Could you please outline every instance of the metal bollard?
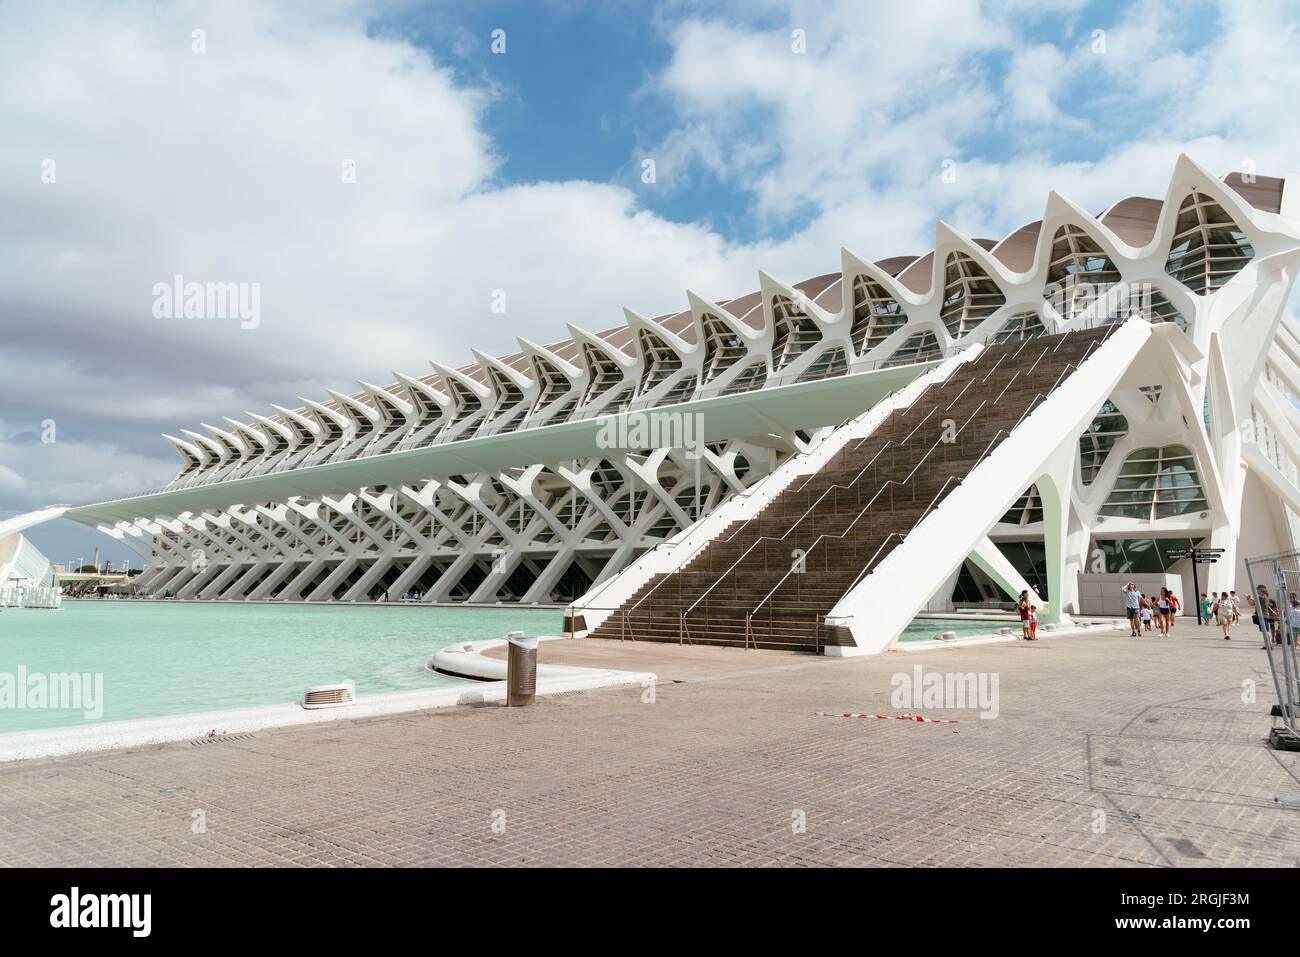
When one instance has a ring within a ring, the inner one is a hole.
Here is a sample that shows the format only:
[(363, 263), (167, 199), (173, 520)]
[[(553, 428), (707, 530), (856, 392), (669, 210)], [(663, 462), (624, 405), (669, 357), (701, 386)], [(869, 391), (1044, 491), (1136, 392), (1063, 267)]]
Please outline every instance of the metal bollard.
[(535, 696), (536, 689), (537, 651), (540, 640), (536, 637), (525, 637), (522, 631), (513, 631), (506, 636), (508, 644), (507, 667), (507, 707), (518, 707), (530, 704)]

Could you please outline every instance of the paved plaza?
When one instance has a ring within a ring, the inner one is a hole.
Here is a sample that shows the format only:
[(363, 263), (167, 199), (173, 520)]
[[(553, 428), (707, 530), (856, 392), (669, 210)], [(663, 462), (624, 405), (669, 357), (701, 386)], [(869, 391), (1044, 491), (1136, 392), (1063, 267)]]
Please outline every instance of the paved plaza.
[[(1275, 805), (1274, 797), (1300, 795), (1300, 755), (1271, 751), (1264, 745), (1274, 693), (1261, 644), (1244, 626), (1232, 643), (1183, 620), (1172, 638), (1129, 639), (1126, 632), (848, 660), (726, 649), (583, 643), (543, 646), (544, 660), (655, 670), (662, 680), (651, 690), (632, 687), (540, 699), (530, 708), (471, 707), (0, 766), (0, 862), (9, 865), (883, 865), (1295, 866), (1300, 859), (1300, 811)], [(998, 716), (985, 720), (974, 710), (914, 709), (957, 725), (821, 717), (818, 711), (901, 713), (890, 701), (892, 676), (924, 672), (997, 674)]]

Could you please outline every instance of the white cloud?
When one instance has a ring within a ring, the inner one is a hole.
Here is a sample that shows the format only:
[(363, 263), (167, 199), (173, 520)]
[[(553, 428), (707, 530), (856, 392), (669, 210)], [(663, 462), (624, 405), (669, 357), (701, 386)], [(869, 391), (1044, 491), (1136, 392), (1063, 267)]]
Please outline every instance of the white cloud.
[[(0, 232), (0, 301), (5, 347), (0, 356), (0, 413), (29, 430), (48, 416), (68, 439), (54, 454), (5, 445), (0, 460), (24, 473), (38, 498), (86, 501), (156, 484), (175, 471), (176, 457), (156, 434), (286, 403), (365, 379), (384, 381), (390, 369), (426, 374), (431, 357), (456, 366), (470, 360), (469, 345), (507, 353), (518, 334), (548, 342), (563, 337), (565, 320), (601, 329), (622, 322), (621, 304), (649, 313), (681, 308), (688, 283), (719, 296), (735, 295), (753, 283), (754, 261), (702, 227), (671, 223), (638, 209), (635, 194), (620, 187), (580, 181), (493, 188), (497, 162), (481, 124), (492, 90), (466, 84), (402, 40), (371, 35), (350, 3), (283, 8), (234, 2), (208, 5), (131, 3), (87, 8), (0, 6), (0, 58), (11, 81), (0, 87), (0, 123), (7, 133), (0, 164), (0, 214), (15, 227)], [(159, 320), (151, 314), (152, 287), (178, 274), (200, 282), (255, 282), (260, 285), (261, 325), (242, 331), (235, 319)], [(492, 291), (507, 290), (508, 315), (490, 312)], [(21, 506), (11, 489), (0, 495), (0, 513)], [(191, 31), (205, 30), (206, 53), (191, 51)], [(343, 183), (343, 162), (355, 162), (356, 183)], [(55, 182), (42, 182), (45, 160), (54, 161)]]
[(129, 451), (114, 443), (66, 440), (49, 443), (0, 440), (0, 459), (9, 464), (0, 465), (0, 492), (4, 493), (4, 507), (0, 516), (28, 511), (53, 504), (74, 504), (92, 499), (113, 498), (160, 486), (175, 474), (175, 469), (170, 463)]
[[(1300, 150), (1300, 127), (1279, 120), (1300, 90), (1299, 17), (1283, 3), (1203, 5), (1194, 18), (1158, 2), (1143, 2), (1115, 12), (1070, 1), (1050, 11), (917, 3), (891, 8), (889, 17), (868, 17), (858, 4), (796, 5), (787, 22), (808, 29), (809, 54), (793, 57), (783, 46), (787, 28), (685, 14), (667, 31), (675, 52), (658, 85), (677, 111), (679, 124), (664, 140), (712, 135), (726, 146), (721, 160), (708, 154), (707, 170), (751, 191), (760, 223), (814, 207), (808, 225), (776, 247), (779, 256), (805, 262), (810, 246), (841, 242), (871, 254), (902, 253), (932, 238), (932, 220), (943, 216), (973, 235), (997, 238), (1040, 214), (1047, 192), (1055, 188), (1095, 212), (1133, 193), (1161, 196), (1178, 152), (1188, 152), (1210, 168), (1225, 172), (1252, 161), (1259, 173), (1283, 176)], [(941, 182), (939, 171), (949, 158), (957, 164), (956, 183)], [(1095, 30), (1105, 30), (1105, 51), (1092, 48)], [(889, 249), (877, 244), (882, 231), (890, 237)]]
[(20, 493), (25, 489), (27, 484), (25, 479), (17, 472), (8, 466), (0, 465), (0, 491), (12, 493)]
[[(984, 15), (975, 3), (921, 2), (894, 7), (882, 17), (856, 3), (792, 5), (785, 24), (749, 28), (721, 18), (684, 17), (667, 30), (674, 55), (653, 85), (679, 113), (682, 125), (648, 153), (674, 155), (684, 129), (697, 141), (707, 136), (715, 149), (701, 151), (711, 172), (754, 193), (762, 216), (785, 217), (811, 201), (826, 210), (862, 190), (871, 175), (885, 170), (916, 182), (944, 156), (955, 155), (957, 135), (985, 125), (996, 104), (983, 77), (970, 68), (971, 59), (1000, 48), (1009, 39), (1001, 25)], [(806, 53), (793, 52), (791, 34), (797, 28), (806, 36)]]
[(1004, 96), (1009, 108), (1009, 115), (1016, 120), (1027, 122), (1048, 122), (1061, 119), (1055, 100), (1058, 90), (1070, 80), (1065, 72), (1066, 57), (1057, 47), (1049, 43), (1033, 45), (1015, 54), (1003, 84)]

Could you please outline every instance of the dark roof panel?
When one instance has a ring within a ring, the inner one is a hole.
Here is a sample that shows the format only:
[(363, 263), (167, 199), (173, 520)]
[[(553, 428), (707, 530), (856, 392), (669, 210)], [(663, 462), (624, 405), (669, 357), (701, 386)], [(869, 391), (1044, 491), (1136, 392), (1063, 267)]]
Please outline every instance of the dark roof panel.
[(1245, 182), (1245, 174), (1239, 172), (1231, 172), (1224, 177), (1224, 182), (1255, 208), (1269, 213), (1279, 213), (1285, 180), (1280, 178), (1253, 175), (1253, 182)]
[(879, 260), (874, 263), (878, 268), (892, 277), (896, 277), (915, 261), (918, 257), (911, 255), (902, 255)]
[(723, 307), (733, 316), (742, 321), (748, 326), (759, 331), (763, 328), (762, 296), (760, 292), (756, 291), (734, 299), (721, 301), (718, 303)]
[(1121, 239), (1133, 247), (1142, 247), (1148, 244), (1154, 235), (1156, 227), (1163, 205), (1163, 201), (1142, 197), (1131, 197), (1114, 204), (1101, 218), (1101, 222), (1113, 231)]
[(812, 278), (796, 284), (794, 287), (804, 293), (818, 306), (830, 312), (838, 312), (841, 307), (841, 299), (839, 289), (842, 277), (841, 273), (835, 272)]
[(1005, 238), (995, 247), (993, 254), (1001, 263), (1014, 272), (1024, 273), (1032, 268), (1039, 236), (1042, 226), (1041, 220), (1025, 225)]
[(900, 273), (897, 278), (907, 288), (913, 292), (920, 294), (927, 292), (932, 284), (932, 275), (934, 252), (932, 251), (915, 260), (912, 264)]

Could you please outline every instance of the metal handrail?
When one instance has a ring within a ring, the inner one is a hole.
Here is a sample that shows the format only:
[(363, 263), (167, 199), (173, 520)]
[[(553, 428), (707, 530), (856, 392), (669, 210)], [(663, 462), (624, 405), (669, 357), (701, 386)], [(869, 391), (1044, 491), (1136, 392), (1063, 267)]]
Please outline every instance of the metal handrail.
[[(864, 565), (863, 569), (845, 591), (845, 595), (851, 591), (870, 571), (885, 546), (894, 538), (906, 539), (929, 514), (943, 493), (954, 480), (960, 485), (961, 480), (950, 475), (906, 532), (893, 531), (888, 534)], [(747, 615), (747, 621), (751, 619), (789, 577), (793, 570), (792, 568)], [(850, 529), (835, 535), (822, 534), (808, 550), (809, 554), (825, 537), (836, 537), (843, 538)]]
[[(677, 572), (684, 570), (702, 552), (711, 545), (729, 543), (751, 522), (760, 516), (761, 512), (743, 520), (733, 532), (725, 538), (709, 538), (698, 544), (694, 551), (681, 562), (674, 571), (666, 575), (632, 606), (630, 610), (634, 610)], [(740, 498), (746, 498), (759, 491), (762, 484), (776, 473), (770, 473), (752, 487), (729, 498), (728, 503)], [(661, 542), (650, 548), (636, 560), (643, 558), (661, 548), (674, 548), (684, 544), (683, 540), (676, 542)], [(786, 490), (801, 491), (820, 470), (814, 470), (808, 474), (797, 488), (791, 488)], [(869, 409), (853, 419), (846, 422), (844, 427), (859, 422), (869, 416), (873, 410)], [(600, 586), (601, 591), (608, 587), (618, 576), (614, 574)], [(896, 395), (901, 389), (887, 395), (885, 400)], [(865, 436), (859, 440), (859, 444), (870, 436)], [(594, 598), (601, 593), (597, 592)]]
[[(632, 606), (630, 610), (636, 609), (675, 574), (682, 571), (690, 565), (698, 555), (711, 545), (728, 543), (736, 538), (753, 521), (760, 517), (761, 513), (747, 518), (726, 538), (708, 539), (700, 543), (696, 550), (683, 561), (674, 572), (667, 575), (656, 584)], [(706, 595), (741, 562), (745, 559), (757, 544), (769, 540), (767, 536), (759, 536), (742, 554), (706, 591)], [(829, 492), (836, 489), (845, 490), (855, 486), (836, 483), (825, 490), (796, 521), (796, 527), (822, 501)], [(893, 439), (888, 439), (881, 447), (859, 471), (851, 482), (856, 482), (888, 447), (895, 444)], [(932, 407), (927, 412), (924, 418), (896, 445), (902, 447), (935, 411)], [(798, 486), (794, 487), (792, 482), (789, 491), (800, 492), (820, 473), (820, 469), (809, 473)], [(874, 429), (872, 433), (861, 437), (854, 446), (855, 449), (874, 434)], [(869, 415), (870, 409), (855, 421), (859, 421)]]
[(1020, 376), (1020, 372), (1018, 371), (1009, 378), (1001, 391), (994, 400), (994, 402), (1000, 402), (1006, 393), (1017, 380)]
[[(764, 542), (785, 540), (820, 503), (831, 491), (851, 489), (866, 471), (885, 450), (893, 440), (887, 440), (867, 464), (863, 466), (849, 485), (834, 484), (828, 487), (780, 537), (759, 536), (731, 566), (708, 587), (705, 591), (683, 614), (689, 614), (742, 562), (757, 545)], [(891, 479), (882, 484), (870, 501), (857, 514), (841, 535), (850, 531), (887, 487), (906, 485), (937, 447), (942, 444), (952, 444), (941, 435), (914, 465), (912, 469), (901, 482)], [(970, 423), (986, 404), (986, 399), (980, 405), (954, 434), (959, 435)], [(899, 445), (905, 444), (923, 423), (919, 423)], [(825, 533), (816, 540), (824, 537)]]
[(945, 411), (949, 411), (956, 402), (960, 400), (965, 393), (975, 382), (975, 378), (973, 377), (966, 382), (966, 383), (959, 392), (947, 406), (945, 406)]
[[(686, 612), (688, 614), (702, 601), (710, 594), (712, 590), (726, 578), (749, 554), (758, 544), (769, 541), (779, 541), (785, 539), (807, 516), (832, 490), (846, 490), (854, 487), (854, 483), (871, 467), (879, 456), (893, 443), (893, 439), (888, 439), (881, 447), (871, 459), (859, 471), (854, 477), (849, 485), (843, 485), (836, 483), (828, 487), (805, 511), (796, 521), (783, 535), (777, 538), (766, 536), (762, 536), (754, 541), (730, 567), (725, 571), (718, 578), (692, 605)], [(922, 457), (914, 466), (902, 483), (894, 483), (893, 479), (885, 484), (906, 484), (937, 446), (943, 442), (942, 436), (931, 448), (927, 450)], [(916, 432), (931, 416), (935, 411), (935, 407), (931, 407), (913, 429), (909, 432), (907, 436), (897, 444), (900, 446), (906, 444)], [(958, 434), (966, 428), (987, 402), (985, 399), (960, 428), (954, 434)], [(794, 491), (799, 491), (819, 473), (814, 472), (809, 475), (801, 486)], [(647, 593), (634, 607), (638, 607), (641, 602), (651, 594)], [(740, 532), (739, 528), (726, 540), (728, 541)], [(857, 446), (871, 436), (864, 436), (857, 444)], [(861, 511), (854, 519), (854, 524), (861, 515)], [(878, 491), (871, 501), (874, 502), (875, 498), (880, 494)], [(759, 516), (755, 516), (750, 519), (746, 520), (746, 524), (750, 521)], [(918, 400), (922, 396), (917, 396)], [(657, 590), (658, 585), (654, 586)], [(685, 562), (682, 567), (685, 568)], [(884, 485), (881, 489), (883, 492)], [(852, 524), (848, 527), (852, 528)], [(662, 580), (659, 584), (663, 584)]]
[[(875, 462), (885, 450), (895, 443), (890, 439), (883, 444), (866, 464), (862, 467), (849, 484), (845, 484), (835, 483), (827, 487), (818, 497), (814, 502), (810, 504), (807, 508), (786, 531), (783, 535), (778, 538), (767, 536), (761, 536), (751, 543), (736, 561), (714, 581), (699, 599), (687, 610), (687, 614), (697, 605), (741, 563), (745, 560), (753, 549), (761, 543), (769, 541), (779, 541), (788, 537), (802, 522), (821, 502), (825, 497), (833, 491), (840, 490), (842, 491), (854, 488), (857, 481)], [(801, 491), (804, 486), (818, 473), (812, 473), (796, 491)], [(896, 444), (901, 447), (915, 433), (915, 429), (900, 442)], [(725, 541), (729, 541), (737, 535), (741, 529), (738, 529)], [(926, 452), (921, 461), (933, 450), (933, 445), (932, 448)], [(868, 506), (875, 501), (875, 495), (872, 499)], [(754, 516), (746, 522), (751, 521), (759, 516)], [(893, 484), (893, 480), (886, 484)], [(643, 597), (650, 597), (648, 594)], [(883, 485), (881, 491), (883, 491)]]
[(1037, 366), (1047, 355), (1052, 350), (1049, 348), (1044, 348), (1037, 358), (1029, 368), (1030, 369), (1024, 371), (1026, 375), (1033, 373)]
[(987, 382), (988, 380), (997, 370), (1006, 357), (1006, 355), (1004, 354), (999, 356), (993, 367), (989, 371), (980, 382)]
[(1012, 359), (1018, 358), (1021, 352), (1027, 347), (1034, 337), (1030, 336), (1022, 339), (1020, 346), (1017, 348), (1016, 352), (1012, 354)]
[[(998, 430), (971, 466), (967, 471), (967, 477), (979, 466), (990, 453), (995, 443), (1003, 436), (1008, 436), (1017, 428), (1027, 415), (1031, 413), (1036, 407), (1035, 403), (1041, 398), (1045, 398), (1056, 390), (1062, 380), (1071, 369), (1077, 370), (1082, 362), (1086, 360), (1099, 345), (1098, 341), (1089, 344), (1088, 349), (1080, 359), (1072, 361), (1063, 367), (1057, 378), (1047, 393), (1039, 392), (1031, 400), (1026, 408), (1010, 429), (1003, 428)], [(862, 579), (868, 572), (879, 553), (892, 538), (896, 536), (906, 537), (926, 518), (940, 497), (956, 477), (950, 475), (940, 487), (931, 501), (912, 524), (907, 532), (892, 532), (888, 535), (865, 565), (863, 570), (846, 591), (851, 591)], [(792, 566), (763, 598), (747, 615), (747, 631), (751, 626), (752, 618), (786, 581), (794, 571), (795, 566)], [(823, 533), (817, 537), (804, 554), (804, 559), (826, 538), (830, 537), (843, 539), (856, 524), (865, 510), (865, 507), (842, 532), (836, 533)], [(904, 485), (909, 481), (919, 467), (939, 443), (937, 442), (925, 454), (909, 474), (902, 482), (897, 484)], [(984, 400), (977, 408), (958, 431), (958, 434), (968, 426), (983, 408), (988, 400)], [(715, 582), (683, 615), (689, 614), (707, 595), (719, 582)], [(880, 489), (868, 505), (868, 509), (887, 485), (895, 484), (893, 480), (888, 480)], [(1055, 351), (1055, 349), (1045, 350), (1035, 362), (1034, 367), (1045, 356), (1048, 351)], [(1101, 342), (1105, 341), (1113, 333), (1113, 328), (1108, 330)], [(1012, 377), (1012, 382), (1021, 374), (1018, 370)], [(1006, 387), (999, 397), (1006, 392)], [(789, 531), (781, 537), (785, 538)], [(779, 537), (771, 540), (780, 540)], [(732, 569), (723, 575), (729, 574)]]
[[(901, 536), (905, 538), (907, 534), (910, 534), (929, 513), (938, 499), (948, 487), (955, 479), (960, 483), (961, 479), (956, 479), (956, 476), (948, 476), (929, 504), (924, 507), (921, 513), (908, 529), (907, 531), (901, 533), (896, 531), (890, 533), (877, 551), (877, 556), (891, 536)], [(811, 553), (824, 538), (843, 538), (850, 532), (861, 516), (866, 510), (865, 508), (843, 531), (835, 534), (827, 533), (821, 533), (805, 553), (804, 557)], [(751, 615), (757, 612), (780, 587), (789, 577), (794, 571), (794, 565), (750, 612)], [(865, 575), (865, 568), (864, 572), (860, 574), (853, 584), (849, 586), (849, 590), (856, 586), (857, 582)], [(901, 483), (896, 484), (904, 485), (910, 480), (911, 474), (910, 476)], [(913, 472), (916, 472), (914, 467)], [(883, 492), (883, 485), (881, 490)], [(873, 555), (873, 561), (875, 556)]]
[[(665, 540), (655, 544), (636, 558), (637, 562), (661, 550), (672, 550), (685, 544), (685, 540), (673, 541)], [(730, 503), (740, 499), (747, 498), (755, 494), (760, 490), (762, 483), (771, 478), (775, 473), (769, 473), (752, 486), (742, 492), (733, 493), (726, 501)], [(611, 576), (599, 585), (597, 591), (590, 596), (594, 600), (620, 576), (616, 574)], [(678, 568), (683, 568), (712, 540), (706, 540), (697, 547), (695, 552), (690, 555)], [(584, 609), (592, 606), (583, 604)]]

